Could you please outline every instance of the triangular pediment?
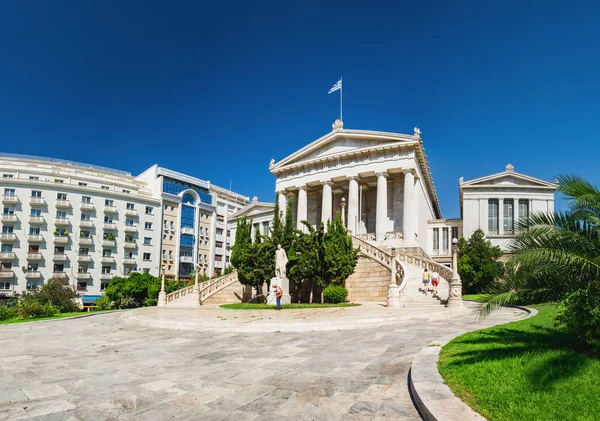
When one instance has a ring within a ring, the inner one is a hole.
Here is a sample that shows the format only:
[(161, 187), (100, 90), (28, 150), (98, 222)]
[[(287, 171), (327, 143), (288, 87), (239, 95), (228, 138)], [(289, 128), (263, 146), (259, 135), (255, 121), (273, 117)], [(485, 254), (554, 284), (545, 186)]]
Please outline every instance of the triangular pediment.
[(307, 162), (317, 159), (324, 159), (342, 155), (352, 152), (358, 152), (401, 143), (414, 143), (419, 141), (418, 137), (414, 136), (383, 132), (379, 132), (359, 130), (343, 130), (339, 129), (332, 132), (322, 137), (271, 166), (271, 171), (275, 171), (281, 168), (296, 164)]
[(256, 202), (251, 204), (232, 214), (229, 217), (230, 220), (243, 216), (250, 218), (254, 216), (272, 213), (274, 210), (275, 205), (271, 203), (260, 202)]
[(532, 188), (551, 188), (556, 189), (557, 185), (550, 182), (511, 171), (507, 171), (479, 178), (461, 183), (460, 186), (462, 189), (471, 187), (475, 188), (482, 187), (489, 187), (500, 188), (504, 187), (509, 188), (523, 188), (527, 187)]

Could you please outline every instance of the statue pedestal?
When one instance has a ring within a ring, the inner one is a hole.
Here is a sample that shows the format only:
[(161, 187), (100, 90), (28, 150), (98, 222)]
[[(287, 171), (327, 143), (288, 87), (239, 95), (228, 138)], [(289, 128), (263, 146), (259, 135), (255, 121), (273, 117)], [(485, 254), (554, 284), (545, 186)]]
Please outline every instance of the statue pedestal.
[[(275, 277), (271, 279), (271, 288), (275, 284), (279, 285), (283, 291), (283, 295), (281, 298), (281, 304), (291, 304), (291, 297), (289, 293), (289, 280), (286, 278), (288, 277), (282, 278)], [(267, 298), (267, 304), (276, 305), (276, 298), (275, 294), (272, 289), (268, 292)]]
[(463, 307), (462, 292), (462, 284), (460, 278), (455, 278), (450, 281), (449, 287), (449, 295), (448, 300), (446, 306), (451, 308), (458, 307)]
[(387, 307), (400, 307), (401, 305), (400, 290), (399, 286), (395, 283), (391, 284), (390, 284), (388, 288)]

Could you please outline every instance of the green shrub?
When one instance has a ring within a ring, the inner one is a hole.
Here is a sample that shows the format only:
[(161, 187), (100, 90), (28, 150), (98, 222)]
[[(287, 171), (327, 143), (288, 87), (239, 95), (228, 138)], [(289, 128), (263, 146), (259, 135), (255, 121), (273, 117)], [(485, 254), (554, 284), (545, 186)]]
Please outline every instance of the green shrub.
[(55, 315), (59, 313), (59, 309), (51, 304), (41, 304), (40, 302), (33, 300), (22, 300), (17, 307), (17, 312), (18, 316), (24, 319), (33, 318), (50, 317)]
[(110, 299), (106, 296), (99, 298), (96, 302), (96, 309), (100, 311), (109, 310), (112, 308), (112, 304)]
[(158, 300), (153, 298), (150, 298), (146, 300), (145, 305), (148, 306), (156, 306), (158, 302)]
[(71, 312), (75, 312), (79, 310), (78, 305), (73, 300), (76, 296), (75, 292), (67, 283), (55, 278), (51, 278), (41, 288), (26, 295), (24, 299), (26, 301), (36, 301), (41, 304), (49, 304), (57, 308), (62, 313)]
[(334, 285), (328, 285), (323, 291), (323, 295), (326, 303), (337, 304), (345, 302), (345, 300), (348, 294), (348, 290), (342, 286)]
[(583, 342), (592, 348), (596, 353), (600, 353), (600, 281), (596, 281), (591, 283), (587, 290), (578, 290), (567, 297), (560, 305), (560, 314), (556, 319), (567, 328), (567, 330), (573, 333)]
[(8, 306), (4, 305), (0, 305), (0, 321), (2, 321), (12, 319), (17, 317), (17, 312), (15, 307)]

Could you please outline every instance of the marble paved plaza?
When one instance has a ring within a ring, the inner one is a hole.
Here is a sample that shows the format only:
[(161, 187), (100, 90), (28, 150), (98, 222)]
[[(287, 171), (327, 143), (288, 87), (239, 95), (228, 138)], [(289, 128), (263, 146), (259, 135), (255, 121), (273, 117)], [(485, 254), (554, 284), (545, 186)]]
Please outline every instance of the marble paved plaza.
[[(416, 420), (420, 418), (411, 401), (407, 386), (408, 371), (414, 354), (433, 340), (448, 333), (470, 330), (522, 318), (524, 313), (513, 309), (505, 309), (478, 323), (468, 313), (445, 320), (429, 320), (422, 309), (414, 308), (415, 317), (402, 323), (377, 328), (319, 332), (225, 333), (174, 330), (142, 326), (123, 320), (123, 313), (111, 313), (76, 319), (0, 326), (1, 357), (0, 362), (0, 420), (34, 419), (39, 420), (302, 420)], [(232, 317), (244, 318), (244, 312), (232, 312)]]

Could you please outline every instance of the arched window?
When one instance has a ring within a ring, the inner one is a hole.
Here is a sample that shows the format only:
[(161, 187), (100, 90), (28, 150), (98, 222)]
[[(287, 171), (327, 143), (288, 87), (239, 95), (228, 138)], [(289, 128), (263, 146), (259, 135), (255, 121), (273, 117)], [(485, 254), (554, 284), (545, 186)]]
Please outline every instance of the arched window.
[(182, 198), (182, 202), (188, 204), (195, 204), (195, 199), (190, 194), (186, 193), (187, 194), (184, 194)]

